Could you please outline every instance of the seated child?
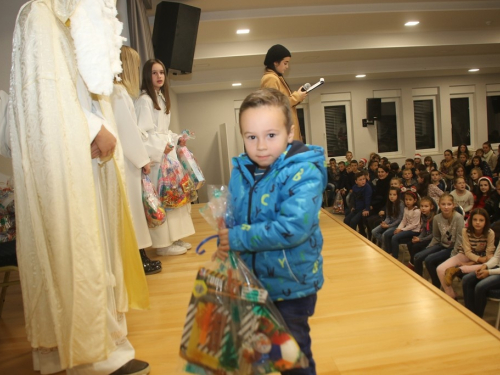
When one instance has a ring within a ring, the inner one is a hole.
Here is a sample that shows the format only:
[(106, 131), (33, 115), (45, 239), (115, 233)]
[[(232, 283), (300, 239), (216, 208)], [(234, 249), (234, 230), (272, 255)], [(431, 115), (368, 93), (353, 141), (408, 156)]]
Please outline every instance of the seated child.
[(420, 234), (414, 236), (411, 241), (407, 244), (410, 255), (410, 261), (408, 265), (409, 268), (414, 269), (414, 258), (417, 253), (423, 250), (428, 246), (432, 239), (432, 221), (434, 217), (436, 212), (436, 208), (435, 201), (428, 196), (424, 196), (424, 197), (420, 199), (420, 209), (421, 213), (420, 228)]
[(351, 227), (352, 229), (356, 230), (357, 226), (361, 220), (362, 216), (368, 216), (369, 214), (371, 202), (372, 190), (370, 186), (367, 182), (366, 178), (363, 172), (357, 172), (355, 179), (355, 184), (352, 188), (352, 198), (353, 202), (350, 206), (350, 211), (344, 219), (344, 223)]
[(408, 188), (406, 189), (413, 187), (415, 188), (417, 184), (417, 182), (413, 177), (413, 173), (411, 169), (404, 169), (402, 174), (403, 180), (403, 187)]
[(319, 211), (321, 207), (321, 198), (327, 182), (327, 175), (323, 148), (293, 140), (293, 120), (288, 97), (274, 89), (261, 89), (247, 96), (241, 106), (239, 116), (240, 130), (245, 146), (246, 154), (233, 158), (233, 168), (229, 185), (235, 222), (232, 228), (219, 230), (219, 247), (212, 258), (227, 259), (229, 250), (239, 253), (244, 262), (265, 287), (302, 351), (309, 360), (309, 367), (304, 373), (315, 374), (315, 363), (312, 357), (310, 331), (308, 320), (314, 313), (318, 290), (322, 287), (324, 279), (322, 269), (323, 262), (321, 253), (323, 240), (319, 225)]
[(384, 236), (384, 240), (383, 249), (397, 259), (399, 254), (399, 245), (402, 243), (407, 243), (420, 229), (420, 220), (421, 212), (417, 205), (418, 201), (416, 193), (408, 190), (404, 194), (404, 203), (405, 207), (402, 221), (395, 230), (392, 236)]
[(460, 205), (464, 211), (466, 217), (468, 217), (468, 213), (472, 208), (474, 204), (474, 198), (471, 192), (466, 189), (465, 179), (463, 177), (459, 177), (454, 179), (454, 185), (455, 189), (449, 194), (454, 198), (455, 205)]
[(379, 217), (386, 217), (380, 224), (372, 230), (372, 242), (381, 246), (384, 240), (381, 240), (385, 234), (392, 236), (393, 232), (400, 223), (403, 217), (404, 209), (404, 204), (400, 198), (400, 189), (397, 187), (390, 187), (389, 190), (388, 197), (386, 205), (385, 210), (379, 212)]
[(438, 170), (434, 169), (430, 172), (431, 174), (431, 183), (437, 187), (442, 191), (445, 192), (446, 190), (446, 184), (443, 179), (442, 180), (441, 174)]
[(498, 180), (495, 184), (496, 189), (495, 189), (487, 200), (485, 204), (485, 208), (487, 211), (490, 217), (490, 222), (492, 223), (496, 222), (500, 220), (500, 180)]
[(437, 166), (435, 162), (433, 161), (432, 157), (428, 156), (427, 155), (424, 159), (424, 164), (426, 168), (427, 172), (431, 173), (433, 169), (434, 170), (437, 170)]
[(478, 190), (474, 198), (474, 205), (472, 209), (473, 210), (477, 208), (485, 208), (487, 200), (488, 200), (495, 190), (490, 177), (480, 177), (479, 180), (479, 185)]
[(477, 270), (493, 256), (495, 249), (494, 242), (495, 238), (495, 234), (490, 228), (490, 224), (487, 212), (483, 209), (476, 209), (471, 212), (468, 222), (468, 227), (462, 229), (462, 241), (461, 246), (455, 247), (450, 258), (437, 267), (437, 274), (444, 290), (450, 297), (456, 299), (455, 293), (451, 285), (454, 277), (460, 277), (468, 273), (474, 272)]

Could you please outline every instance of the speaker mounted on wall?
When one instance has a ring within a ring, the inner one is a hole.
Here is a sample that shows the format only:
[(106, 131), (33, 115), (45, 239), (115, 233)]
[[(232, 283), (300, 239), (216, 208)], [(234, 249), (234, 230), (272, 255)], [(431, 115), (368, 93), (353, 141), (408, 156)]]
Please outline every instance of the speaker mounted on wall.
[(366, 101), (366, 108), (367, 120), (370, 122), (377, 121), (381, 119), (382, 102), (380, 98), (367, 98)]
[(157, 5), (156, 9), (152, 40), (155, 56), (157, 59), (161, 60), (167, 69), (171, 69), (179, 72), (183, 74), (191, 73), (193, 62), (201, 10), (202, 9), (179, 3), (163, 1)]

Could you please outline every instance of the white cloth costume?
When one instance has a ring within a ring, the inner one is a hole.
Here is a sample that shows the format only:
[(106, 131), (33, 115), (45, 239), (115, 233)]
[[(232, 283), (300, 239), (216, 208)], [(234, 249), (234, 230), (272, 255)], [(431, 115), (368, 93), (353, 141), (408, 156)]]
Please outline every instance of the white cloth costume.
[[(119, 56), (119, 49), (105, 48), (107, 55), (102, 59), (91, 49), (94, 42), (86, 32), (96, 35), (105, 21), (103, 14), (112, 10), (108, 0), (33, 0), (20, 9), (14, 33), (9, 108), (10, 135), (15, 186), (17, 237), (17, 250), (27, 335), (33, 349), (35, 370), (50, 373), (66, 369), (73, 374), (109, 374), (134, 357), (133, 349), (127, 340), (124, 314), (129, 307), (147, 308), (149, 304), (146, 282), (136, 242), (122, 178), (124, 174), (122, 149), (118, 141), (113, 159), (101, 164), (90, 156), (90, 144), (103, 125), (113, 134), (117, 134), (110, 105), (106, 98), (89, 95), (90, 86), (96, 94), (111, 93), (113, 75), (117, 73), (115, 64), (109, 61), (111, 55)], [(90, 72), (81, 73), (82, 59), (89, 58), (94, 71), (100, 68), (96, 61), (109, 65), (86, 82)]]
[[(169, 130), (170, 122), (170, 114), (165, 113), (166, 104), (163, 98), (159, 96), (158, 100), (161, 110), (155, 110), (152, 99), (147, 94), (143, 93), (135, 102), (136, 113), (138, 118), (138, 125), (147, 135), (145, 145), (152, 163), (150, 177), (156, 187), (158, 183), (158, 175), (163, 154), (168, 142), (176, 146), (179, 136)], [(190, 214), (190, 203), (185, 206), (172, 210), (166, 212), (166, 222), (162, 225), (158, 227), (150, 229), (151, 238), (153, 243), (153, 247), (158, 248), (167, 247), (176, 241), (191, 235), (195, 233), (194, 226)], [(168, 155), (168, 157), (178, 161), (175, 147)]]
[(130, 96), (123, 85), (115, 83), (111, 97), (111, 101), (120, 140), (124, 152), (127, 192), (135, 231), (139, 249), (144, 249), (150, 247), (152, 243), (145, 215), (142, 199), (142, 182), (141, 184), (142, 167), (147, 164), (150, 160), (142, 139), (141, 132), (137, 125), (137, 119), (133, 102)]

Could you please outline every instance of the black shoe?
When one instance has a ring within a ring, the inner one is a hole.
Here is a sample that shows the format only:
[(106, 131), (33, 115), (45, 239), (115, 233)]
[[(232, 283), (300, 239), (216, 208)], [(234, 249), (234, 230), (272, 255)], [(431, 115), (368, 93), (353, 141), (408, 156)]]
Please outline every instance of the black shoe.
[(147, 375), (150, 371), (150, 365), (146, 362), (134, 359), (128, 362), (124, 365), (109, 375)]
[(162, 268), (161, 262), (159, 261), (153, 261), (148, 258), (146, 254), (144, 249), (139, 249), (145, 273), (147, 275), (155, 274), (161, 272)]

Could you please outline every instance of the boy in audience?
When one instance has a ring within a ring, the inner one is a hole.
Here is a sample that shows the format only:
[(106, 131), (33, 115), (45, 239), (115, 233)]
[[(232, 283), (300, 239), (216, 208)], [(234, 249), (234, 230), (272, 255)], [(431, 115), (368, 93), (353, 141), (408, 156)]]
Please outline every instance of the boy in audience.
[(371, 186), (367, 183), (366, 178), (363, 172), (358, 172), (355, 176), (355, 184), (352, 188), (352, 192), (351, 196), (353, 201), (352, 203), (352, 207), (349, 212), (344, 219), (344, 223), (348, 225), (353, 229), (356, 230), (356, 228), (361, 221), (363, 216), (368, 216), (370, 210), (372, 191)]
[(352, 160), (349, 165), (350, 169), (351, 170), (347, 173), (348, 183), (348, 189), (349, 193), (351, 191), (353, 186), (355, 183), (355, 174), (359, 172), (358, 168), (358, 164), (356, 160)]
[(368, 166), (368, 173), (369, 171), (370, 178), (372, 181), (378, 178), (378, 171), (379, 161), (375, 159), (371, 159)]
[(417, 183), (417, 182), (413, 177), (413, 173), (411, 169), (405, 169), (403, 172), (403, 187), (407, 188), (416, 187)]
[(415, 172), (417, 179), (420, 175), (420, 173), (426, 171), (426, 169), (425, 165), (421, 164), (420, 164), (418, 165), (417, 165), (415, 169)]
[(409, 158), (405, 160), (405, 165), (404, 169), (410, 169), (412, 172), (412, 176), (416, 175), (415, 174), (415, 167), (414, 160), (410, 158)]
[(398, 163), (394, 162), (390, 164), (390, 168), (391, 172), (394, 176), (401, 177), (401, 173), (400, 168)]
[(432, 170), (431, 173), (431, 183), (437, 186), (438, 188), (444, 192), (446, 188), (446, 184), (445, 183), (442, 179), (441, 173), (437, 170)]
[(351, 151), (347, 151), (345, 155), (346, 159), (346, 162), (349, 163), (352, 161), (353, 157), (353, 153)]

